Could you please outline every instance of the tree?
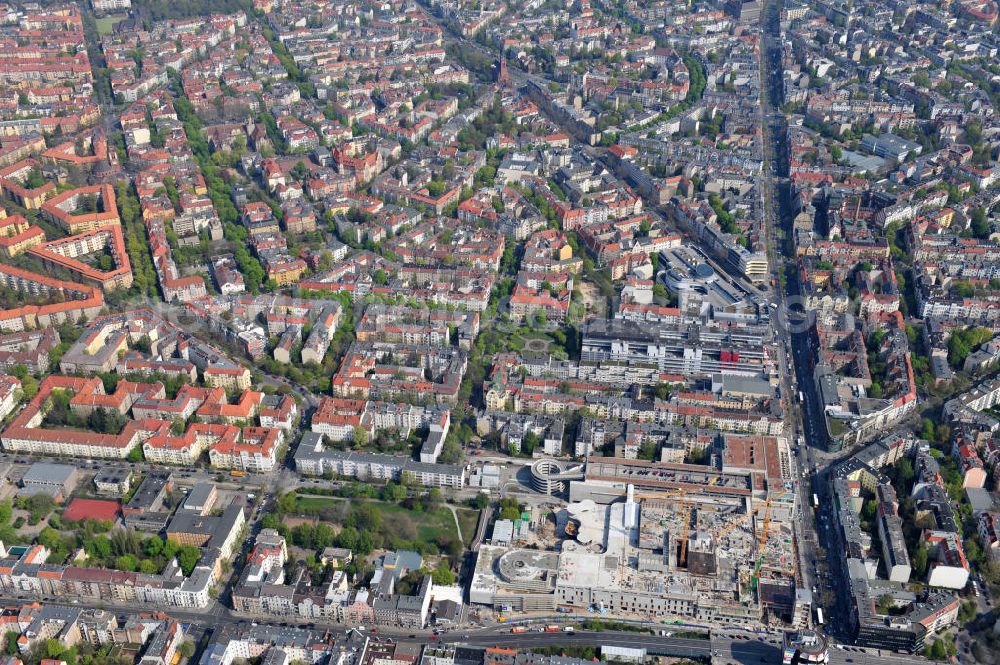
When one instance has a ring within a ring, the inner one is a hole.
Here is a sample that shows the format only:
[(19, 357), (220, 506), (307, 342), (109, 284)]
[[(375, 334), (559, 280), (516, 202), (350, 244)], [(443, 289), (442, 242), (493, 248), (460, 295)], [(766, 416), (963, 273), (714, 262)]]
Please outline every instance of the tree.
[(890, 610), (894, 605), (893, 597), (889, 594), (883, 594), (878, 599), (877, 606), (879, 614), (888, 614)]
[(141, 542), (137, 532), (119, 528), (114, 531), (111, 535), (111, 548), (113, 553), (118, 556), (127, 555), (138, 555), (141, 551)]
[(368, 433), (360, 427), (355, 427), (353, 430), (352, 440), (354, 448), (363, 448), (368, 442)]
[(975, 619), (977, 615), (977, 609), (976, 602), (972, 599), (963, 601), (959, 608), (958, 619), (960, 624), (966, 624)]
[(297, 494), (294, 490), (281, 496), (278, 500), (278, 507), (280, 512), (285, 513), (290, 513), (298, 511)]
[(987, 558), (980, 567), (980, 572), (984, 581), (991, 585), (1000, 582), (1000, 564), (999, 564), (991, 558)]
[(115, 564), (114, 567), (119, 570), (129, 572), (135, 572), (138, 568), (139, 563), (137, 558), (130, 554), (118, 556), (115, 560)]
[(927, 575), (928, 559), (928, 550), (926, 545), (920, 545), (915, 552), (911, 560), (914, 576), (919, 579), (923, 579)]
[(37, 394), (39, 387), (39, 381), (34, 377), (29, 375), (22, 380), (22, 392), (25, 400), (30, 400)]
[(544, 328), (547, 324), (547, 314), (545, 309), (540, 308), (535, 311), (533, 318), (534, 320), (534, 325), (539, 328)]
[(29, 173), (23, 184), (24, 189), (36, 189), (45, 185), (45, 179), (43, 174), (38, 168), (33, 168)]
[(100, 408), (92, 411), (87, 419), (87, 425), (93, 431), (103, 434), (118, 434), (123, 430), (125, 423), (125, 418), (117, 411)]
[(184, 545), (179, 548), (177, 555), (177, 560), (182, 572), (185, 577), (190, 576), (201, 557), (201, 552), (199, 548), (188, 545)]
[(51, 638), (44, 641), (44, 651), (48, 659), (58, 659), (64, 652), (67, 649), (59, 639)]
[(501, 272), (505, 274), (516, 274), (518, 267), (518, 263), (513, 243), (505, 243), (503, 254), (501, 258)]
[(97, 196), (92, 194), (88, 194), (80, 198), (80, 202), (78, 205), (78, 209), (83, 212), (90, 213), (99, 212), (99, 208), (100, 208)]
[(354, 509), (350, 517), (350, 521), (362, 534), (378, 532), (382, 522), (382, 518), (381, 511), (374, 505), (370, 503), (363, 503)]
[(44, 527), (37, 537), (37, 542), (47, 548), (53, 550), (61, 547), (62, 543), (61, 537), (58, 531), (51, 527)]
[(372, 552), (375, 548), (375, 544), (374, 537), (370, 531), (364, 531), (359, 534), (357, 544), (353, 551), (359, 555), (366, 555)]
[(178, 646), (178, 651), (182, 657), (186, 658), (190, 658), (194, 654), (195, 648), (194, 644), (190, 640), (186, 640)]
[(392, 481), (388, 481), (383, 490), (383, 499), (388, 502), (396, 503), (406, 498), (408, 493), (406, 489), (400, 485)]
[(442, 464), (460, 464), (463, 459), (463, 453), (459, 443), (450, 437), (444, 443), (441, 454), (437, 461)]
[(149, 557), (156, 557), (162, 553), (164, 542), (159, 536), (151, 536), (142, 540), (142, 549), (144, 554)]
[(935, 436), (934, 440), (938, 445), (942, 450), (950, 445), (951, 428), (948, 424), (940, 423), (935, 426)]
[(511, 520), (515, 520), (520, 518), (521, 513), (518, 508), (508, 506), (502, 508), (499, 515), (500, 519)]
[(433, 179), (427, 183), (426, 188), (430, 196), (435, 198), (441, 196), (445, 190), (445, 181)]
[(875, 518), (877, 510), (877, 506), (874, 499), (866, 499), (863, 503), (861, 513), (863, 519), (870, 522)]
[(975, 295), (975, 288), (968, 281), (955, 281), (952, 285), (950, 290), (953, 295), (960, 298), (969, 298)]
[(932, 419), (925, 417), (921, 421), (921, 429), (920, 438), (929, 442), (934, 440), (934, 423)]
[(19, 650), (17, 641), (20, 636), (19, 632), (15, 631), (8, 631), (6, 634), (5, 653), (8, 655), (15, 656), (19, 654)]
[(908, 489), (912, 483), (915, 477), (915, 472), (912, 461), (907, 458), (902, 458), (894, 465), (893, 472), (894, 480), (900, 487)]
[(43, 493), (38, 493), (30, 497), (26, 500), (19, 500), (18, 505), (29, 512), (29, 524), (37, 524), (51, 512), (55, 505), (52, 497)]
[(479, 492), (474, 498), (471, 502), (474, 507), (480, 510), (485, 509), (489, 504), (489, 497), (487, 493)]
[(441, 490), (435, 487), (429, 490), (425, 495), (424, 500), (427, 511), (433, 512), (440, 508), (443, 502), (443, 496)]
[(948, 340), (949, 362), (955, 367), (960, 367), (971, 352), (979, 346), (992, 338), (992, 332), (989, 328), (977, 327), (953, 331)]
[(520, 449), (522, 453), (531, 456), (536, 447), (542, 443), (541, 439), (538, 435), (531, 431), (529, 431), (522, 437)]
[(656, 398), (660, 400), (665, 400), (669, 399), (670, 395), (675, 389), (673, 384), (667, 383), (658, 383), (653, 388), (653, 393)]
[(84, 548), (90, 558), (104, 560), (111, 556), (112, 552), (112, 545), (110, 540), (104, 536), (97, 536), (90, 541), (84, 544)]
[(985, 207), (979, 207), (972, 213), (971, 224), (971, 231), (976, 238), (985, 239), (989, 237), (990, 231), (990, 226), (987, 217)]
[(337, 545), (349, 549), (353, 551), (357, 551), (360, 534), (353, 526), (345, 526), (337, 536)]
[(495, 180), (496, 174), (496, 168), (489, 165), (487, 165), (480, 168), (475, 175), (475, 181), (480, 186), (492, 186)]
[(246, 289), (254, 293), (259, 292), (260, 287), (265, 279), (265, 273), (259, 261), (255, 258), (251, 256), (245, 245), (239, 243), (233, 253), (234, 259), (244, 276)]
[(441, 561), (436, 569), (432, 573), (432, 580), (435, 586), (449, 586), (455, 584), (457, 578), (454, 572), (453, 572), (445, 561)]

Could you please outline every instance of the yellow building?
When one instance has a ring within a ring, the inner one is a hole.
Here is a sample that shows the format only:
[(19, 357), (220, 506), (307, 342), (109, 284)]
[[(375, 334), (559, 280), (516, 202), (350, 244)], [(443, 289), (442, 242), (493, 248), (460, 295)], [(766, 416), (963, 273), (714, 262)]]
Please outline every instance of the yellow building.
[(203, 378), (206, 384), (211, 387), (220, 387), (227, 391), (244, 390), (249, 389), (251, 376), (249, 369), (243, 367), (233, 368), (207, 367), (203, 373)]
[(0, 254), (7, 258), (12, 258), (21, 254), (45, 241), (45, 234), (41, 228), (30, 225), (24, 217), (17, 215), (0, 221)]

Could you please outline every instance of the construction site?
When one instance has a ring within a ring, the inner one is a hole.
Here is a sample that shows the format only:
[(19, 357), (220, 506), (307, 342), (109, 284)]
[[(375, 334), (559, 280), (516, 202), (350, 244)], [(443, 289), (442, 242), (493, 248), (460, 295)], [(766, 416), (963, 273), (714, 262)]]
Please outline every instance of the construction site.
[[(694, 620), (727, 625), (757, 626), (763, 624), (802, 626), (808, 621), (811, 597), (800, 585), (792, 523), (794, 507), (783, 492), (732, 492), (738, 474), (705, 473), (693, 468), (688, 475), (675, 468), (670, 473), (684, 479), (682, 487), (649, 491), (626, 483), (622, 497), (606, 504), (589, 499), (574, 501), (553, 514), (556, 523), (545, 551), (539, 551), (537, 539), (525, 550), (526, 541), (481, 546), (471, 590), (471, 602), (493, 607), (496, 611), (522, 613), (562, 611), (604, 613), (620, 617)], [(689, 481), (700, 473), (706, 482), (699, 487)], [(742, 486), (754, 487), (752, 476)], [(601, 474), (608, 473), (604, 459)]]

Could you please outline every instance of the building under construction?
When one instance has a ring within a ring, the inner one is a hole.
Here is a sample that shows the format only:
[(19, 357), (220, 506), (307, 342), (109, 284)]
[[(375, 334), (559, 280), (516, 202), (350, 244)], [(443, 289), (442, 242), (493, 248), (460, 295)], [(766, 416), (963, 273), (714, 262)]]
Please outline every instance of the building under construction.
[[(754, 503), (751, 497), (719, 495), (682, 490), (642, 493), (629, 485), (624, 500), (602, 505), (590, 500), (572, 503), (557, 515), (558, 553), (482, 547), (471, 589), (471, 602), (489, 605), (504, 611), (554, 610), (561, 606), (577, 611), (588, 610), (622, 616), (690, 618), (739, 625), (757, 625), (763, 620), (802, 625), (809, 615), (808, 597), (796, 592), (796, 566), (789, 518), (778, 516), (770, 499)], [(531, 565), (512, 565), (513, 560), (536, 562)]]

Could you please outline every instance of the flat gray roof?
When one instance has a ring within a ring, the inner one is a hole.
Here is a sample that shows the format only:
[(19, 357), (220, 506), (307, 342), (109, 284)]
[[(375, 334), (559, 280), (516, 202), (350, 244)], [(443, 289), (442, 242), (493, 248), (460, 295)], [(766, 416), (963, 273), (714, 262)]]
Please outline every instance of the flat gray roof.
[(36, 462), (31, 465), (22, 478), (22, 484), (40, 484), (51, 485), (56, 484), (61, 485), (66, 483), (74, 472), (77, 470), (75, 466), (70, 465), (44, 462)]

